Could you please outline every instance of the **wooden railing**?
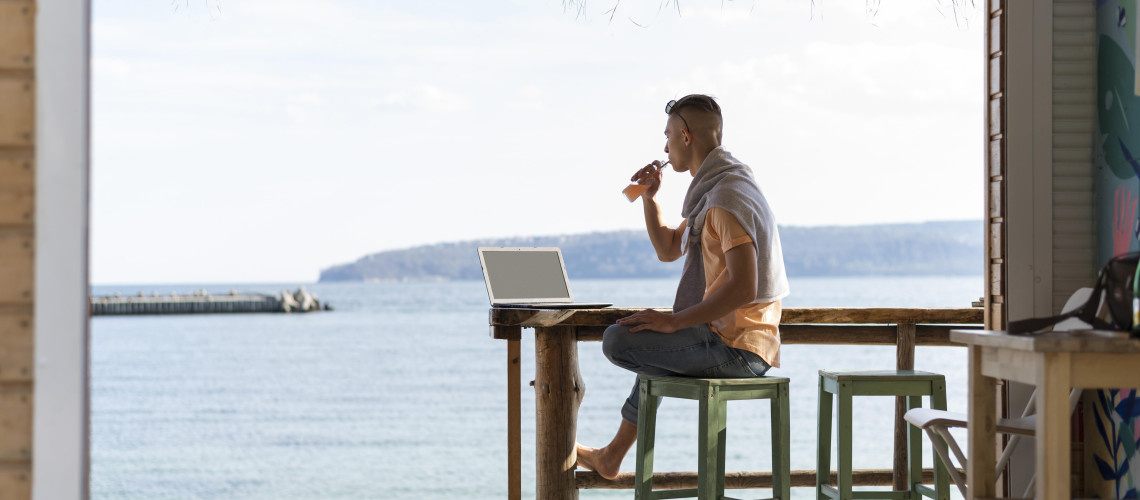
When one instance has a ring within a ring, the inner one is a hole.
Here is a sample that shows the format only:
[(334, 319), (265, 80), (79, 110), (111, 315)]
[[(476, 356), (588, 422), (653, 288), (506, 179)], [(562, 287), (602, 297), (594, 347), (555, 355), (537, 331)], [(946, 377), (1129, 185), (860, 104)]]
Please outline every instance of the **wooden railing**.
[[(516, 394), (508, 398), (508, 426), (517, 429), (519, 420), (518, 343), (522, 328), (535, 328), (536, 369), (535, 388), (544, 392), (536, 401), (538, 441), (550, 440), (556, 443), (537, 443), (537, 492), (541, 498), (565, 498), (564, 489), (607, 488), (632, 489), (633, 473), (623, 473), (613, 480), (606, 480), (592, 472), (566, 469), (567, 453), (571, 454), (581, 379), (578, 373), (575, 341), (601, 341), (603, 331), (618, 319), (639, 310), (610, 308), (586, 310), (491, 309), (489, 320), (494, 338), (508, 340), (508, 381), (508, 390)], [(851, 345), (896, 345), (896, 369), (913, 370), (915, 346), (956, 346), (949, 339), (950, 329), (981, 329), (984, 311), (980, 308), (937, 309), (889, 308), (789, 308), (783, 310), (780, 330), (782, 344)], [(894, 469), (866, 469), (853, 471), (854, 486), (892, 486), (896, 489), (906, 489), (906, 426), (902, 416), (905, 411), (904, 398), (897, 398), (894, 449)], [(726, 475), (726, 488), (765, 488), (771, 486), (771, 473), (741, 472)], [(517, 494), (521, 459), (517, 431), (508, 429), (509, 478), (512, 498)], [(696, 487), (696, 472), (654, 473), (654, 486), (668, 489)], [(815, 471), (792, 471), (792, 486), (815, 486)], [(923, 476), (930, 482), (931, 471), (926, 470)]]

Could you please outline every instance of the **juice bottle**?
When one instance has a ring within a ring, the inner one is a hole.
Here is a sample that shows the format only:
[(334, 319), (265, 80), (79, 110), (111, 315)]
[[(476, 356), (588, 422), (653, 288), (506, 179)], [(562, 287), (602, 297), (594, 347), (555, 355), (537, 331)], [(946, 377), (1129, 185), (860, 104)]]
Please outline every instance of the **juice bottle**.
[[(634, 202), (639, 197), (643, 195), (648, 190), (649, 186), (645, 184), (636, 183), (632, 183), (624, 189), (622, 192), (630, 202)], [(658, 172), (662, 171), (670, 162), (667, 160), (658, 166)]]
[(631, 203), (634, 201), (648, 190), (649, 186), (641, 184), (631, 184), (621, 191)]

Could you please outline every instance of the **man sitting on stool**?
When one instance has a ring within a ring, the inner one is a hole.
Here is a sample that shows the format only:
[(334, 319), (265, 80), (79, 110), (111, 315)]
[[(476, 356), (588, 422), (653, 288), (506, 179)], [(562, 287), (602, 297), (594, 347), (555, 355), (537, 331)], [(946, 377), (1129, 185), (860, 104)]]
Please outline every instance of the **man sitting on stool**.
[[(721, 146), (722, 118), (720, 107), (712, 97), (696, 94), (668, 102), (665, 151), (675, 172), (690, 172), (692, 179), (683, 204), (683, 219), (676, 229), (665, 224), (656, 197), (663, 175), (657, 160), (636, 172), (632, 179), (649, 186), (642, 197), (647, 231), (660, 260), (670, 262), (686, 256), (672, 314), (647, 309), (619, 320), (604, 332), (603, 353), (615, 364), (641, 375), (713, 378), (738, 378), (762, 376), (771, 367), (779, 367), (781, 299), (790, 294), (775, 219), (750, 170)], [(621, 411), (622, 421), (611, 443), (601, 448), (577, 446), (577, 464), (610, 480), (617, 476), (621, 462), (636, 440), (639, 390), (637, 380)]]

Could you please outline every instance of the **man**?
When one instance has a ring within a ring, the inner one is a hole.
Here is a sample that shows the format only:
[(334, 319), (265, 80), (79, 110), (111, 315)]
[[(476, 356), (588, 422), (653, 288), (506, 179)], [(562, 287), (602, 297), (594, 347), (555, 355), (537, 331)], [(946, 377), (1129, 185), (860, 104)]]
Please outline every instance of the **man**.
[[(722, 117), (719, 105), (709, 96), (693, 94), (668, 103), (665, 150), (675, 172), (690, 172), (692, 179), (682, 207), (683, 221), (675, 228), (665, 225), (656, 196), (663, 178), (662, 165), (656, 161), (639, 170), (631, 179), (649, 186), (642, 198), (647, 231), (660, 260), (668, 262), (686, 256), (672, 314), (646, 309), (620, 320), (604, 332), (603, 353), (614, 363), (641, 375), (719, 378), (753, 377), (763, 375), (769, 368), (779, 366), (781, 299), (790, 294), (775, 220), (748, 167), (738, 161), (721, 146)], [(617, 476), (622, 460), (636, 440), (638, 387), (637, 382), (621, 410), (622, 422), (613, 440), (602, 449), (577, 445), (578, 465), (595, 471), (609, 480)]]

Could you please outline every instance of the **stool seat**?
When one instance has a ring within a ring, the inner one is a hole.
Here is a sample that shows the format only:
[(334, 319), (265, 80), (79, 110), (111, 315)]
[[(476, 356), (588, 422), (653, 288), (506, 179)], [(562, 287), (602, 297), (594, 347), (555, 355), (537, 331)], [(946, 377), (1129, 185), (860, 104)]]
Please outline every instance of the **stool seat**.
[[(727, 400), (769, 399), (771, 403), (772, 466), (773, 498), (781, 500), (790, 500), (790, 447), (788, 379), (781, 377), (727, 378), (710, 379), (705, 378), (639, 376), (640, 401), (638, 419), (635, 484), (635, 498), (644, 500), (691, 497), (713, 500), (723, 498), (724, 492)], [(654, 443), (656, 416), (660, 396), (699, 401), (700, 412), (698, 442), (698, 485), (697, 489), (652, 491)]]
[(944, 380), (944, 376), (940, 374), (922, 371), (911, 370), (819, 370), (819, 376), (839, 380), (864, 381), (887, 381), (910, 380)]
[[(923, 495), (939, 500), (949, 500), (949, 487), (947, 473), (936, 457), (934, 475), (935, 485), (933, 489), (922, 484), (921, 454), (922, 450), (921, 431), (911, 427), (907, 434), (907, 461), (909, 470), (908, 489), (900, 491), (852, 491), (852, 454), (853, 428), (852, 399), (857, 396), (888, 396), (905, 397), (908, 410), (921, 407), (922, 397), (929, 397), (933, 408), (944, 410), (946, 405), (945, 378), (941, 374), (912, 370), (820, 370), (818, 427), (817, 432), (817, 467), (816, 492), (818, 500), (845, 500), (875, 498), (887, 498), (897, 500), (919, 500)], [(838, 398), (838, 465), (836, 486), (830, 484), (833, 398)]]

